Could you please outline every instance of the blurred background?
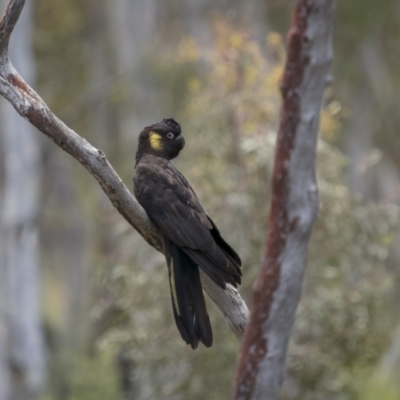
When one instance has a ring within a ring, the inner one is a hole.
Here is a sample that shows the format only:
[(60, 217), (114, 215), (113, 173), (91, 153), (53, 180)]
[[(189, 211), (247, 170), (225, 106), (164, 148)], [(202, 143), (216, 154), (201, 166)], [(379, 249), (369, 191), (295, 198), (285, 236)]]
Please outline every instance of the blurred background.
[[(170, 116), (180, 121), (187, 144), (176, 163), (195, 188), (205, 208), (243, 259), (244, 281), (240, 291), (250, 306), (251, 286), (257, 272), (266, 231), (266, 219), (270, 198), (270, 181), (280, 104), (279, 81), (285, 59), (285, 36), (290, 23), (294, 1), (228, 0), (29, 0), (11, 40), (11, 59), (21, 74), (34, 87), (59, 118), (94, 145), (103, 150), (121, 178), (131, 188), (137, 137), (143, 127)], [(173, 321), (164, 257), (144, 242), (111, 205), (93, 178), (76, 162), (43, 135), (33, 130), (4, 100), (0, 101), (0, 399), (81, 400), (116, 399), (217, 400), (230, 398), (239, 346), (216, 307), (208, 301), (214, 333), (214, 347), (193, 352), (181, 339)], [(334, 36), (333, 84), (327, 89), (322, 112), (318, 153), (318, 180), (320, 192), (320, 215), (312, 234), (303, 291), (287, 359), (287, 370), (281, 397), (285, 400), (400, 399), (400, 246), (399, 223), (400, 187), (400, 45), (400, 1), (355, 0), (338, 2)], [(7, 2), (0, 0), (2, 12)]]

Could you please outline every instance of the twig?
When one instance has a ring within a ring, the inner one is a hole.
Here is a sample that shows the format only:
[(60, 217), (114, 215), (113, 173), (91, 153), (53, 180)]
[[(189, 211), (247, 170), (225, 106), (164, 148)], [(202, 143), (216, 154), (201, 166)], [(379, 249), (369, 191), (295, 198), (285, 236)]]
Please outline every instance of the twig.
[(22, 0), (20, 1), (12, 2), (10, 1), (8, 5), (5, 13), (3, 17), (0, 22), (0, 54), (8, 53), (7, 52), (9, 41), (10, 36), (18, 20), (26, 0)]
[[(143, 237), (148, 243), (159, 251), (163, 252), (162, 240), (159, 231), (149, 219), (145, 212), (116, 173), (102, 151), (94, 147), (87, 141), (69, 128), (51, 112), (49, 108), (36, 92), (25, 82), (11, 64), (8, 58), (8, 45), (10, 36), (24, 5), (25, 0), (10, 0), (4, 16), (0, 22), (0, 92), (13, 106), (19, 114), (52, 140), (60, 147), (81, 163), (97, 181), (114, 206), (119, 212)], [(204, 279), (204, 288), (223, 313), (229, 325), (240, 341), (242, 337), (248, 316), (248, 310), (244, 301), (236, 290), (230, 287), (225, 291), (217, 287), (212, 281)]]

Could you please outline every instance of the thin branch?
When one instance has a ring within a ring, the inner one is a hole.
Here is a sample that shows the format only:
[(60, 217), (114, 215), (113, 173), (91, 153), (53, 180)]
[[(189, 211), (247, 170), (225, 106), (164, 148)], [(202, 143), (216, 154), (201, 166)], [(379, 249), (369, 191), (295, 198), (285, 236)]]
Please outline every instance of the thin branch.
[[(8, 59), (7, 48), (10, 36), (24, 5), (24, 0), (10, 0), (4, 16), (0, 22), (0, 92), (13, 106), (19, 114), (52, 140), (60, 147), (81, 163), (97, 181), (114, 206), (119, 212), (143, 237), (148, 243), (159, 251), (163, 252), (163, 243), (160, 233), (109, 163), (102, 151), (94, 147), (86, 140), (73, 131), (54, 115), (49, 108), (36, 92), (21, 78)], [(242, 337), (249, 313), (245, 303), (238, 292), (234, 288), (228, 287), (225, 291), (216, 286), (213, 282), (204, 278), (204, 288), (223, 313), (229, 325), (240, 341)]]
[(0, 22), (0, 53), (3, 53), (7, 51), (10, 36), (18, 20), (24, 5), (25, 0), (21, 0), (13, 2), (9, 2), (7, 9), (3, 17)]
[(241, 355), (238, 366), (236, 385), (233, 399), (238, 400), (263, 399), (274, 400), (278, 398), (283, 376), (285, 356), (295, 317), (295, 313), (300, 297), (307, 249), (312, 227), (318, 213), (318, 193), (315, 176), (316, 145), (320, 110), (325, 86), (330, 80), (329, 70), (332, 58), (332, 30), (335, 0), (298, 0), (288, 36), (288, 56), (281, 85), (283, 103), (277, 141), (272, 186), (272, 200), (268, 221), (268, 230), (262, 264), (254, 287), (252, 312), (244, 337)]

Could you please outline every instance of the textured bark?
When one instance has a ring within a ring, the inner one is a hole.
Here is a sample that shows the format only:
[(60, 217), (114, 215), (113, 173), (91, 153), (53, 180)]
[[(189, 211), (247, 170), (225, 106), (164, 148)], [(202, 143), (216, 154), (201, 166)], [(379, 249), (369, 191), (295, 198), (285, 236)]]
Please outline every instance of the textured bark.
[(281, 85), (283, 103), (277, 141), (272, 187), (272, 200), (268, 222), (268, 230), (262, 264), (254, 286), (253, 307), (244, 338), (233, 399), (265, 399), (272, 400), (278, 398), (280, 387), (283, 379), (284, 363), (288, 344), (300, 295), (308, 243), (312, 227), (318, 213), (318, 193), (315, 176), (316, 144), (320, 110), (325, 86), (330, 80), (329, 72), (332, 56), (332, 28), (335, 0), (298, 0), (288, 36), (288, 56)]
[[(144, 238), (147, 242), (158, 250), (163, 252), (162, 240), (158, 229), (152, 224), (144, 210), (138, 203), (116, 173), (101, 150), (97, 149), (58, 119), (39, 96), (20, 76), (9, 61), (7, 51), (9, 37), (24, 5), (24, 0), (11, 0), (4, 16), (0, 23), (0, 92), (14, 107), (18, 113), (51, 139), (60, 147), (76, 159), (95, 177), (99, 184), (114, 206), (120, 213)], [(226, 318), (230, 326), (236, 326), (234, 331), (239, 339), (242, 337), (244, 327), (247, 321), (248, 310), (245, 303), (238, 292), (234, 290), (219, 291), (212, 282), (205, 280), (205, 292), (219, 293), (214, 299)]]
[[(3, 100), (0, 105), (1, 119), (0, 125), (3, 154), (2, 159), (4, 167), (3, 202), (1, 210), (1, 223), (0, 234), (2, 245), (1, 265), (2, 297), (1, 303), (7, 312), (2, 318), (2, 329), (5, 334), (0, 340), (4, 341), (0, 346), (4, 346), (0, 362), (2, 370), (8, 369), (5, 382), (1, 379), (0, 398), (5, 400), (14, 399), (33, 400), (39, 398), (44, 380), (44, 368), (45, 360), (41, 322), (39, 287), (39, 277), (38, 234), (37, 219), (39, 207), (39, 189), (40, 171), (39, 142), (32, 126), (17, 116), (8, 103)], [(30, 82), (34, 80), (34, 70), (31, 37), (32, 39), (32, 3), (29, 4), (21, 18), (21, 23), (12, 39), (12, 57), (26, 79)], [(1, 393), (5, 387), (7, 392)]]

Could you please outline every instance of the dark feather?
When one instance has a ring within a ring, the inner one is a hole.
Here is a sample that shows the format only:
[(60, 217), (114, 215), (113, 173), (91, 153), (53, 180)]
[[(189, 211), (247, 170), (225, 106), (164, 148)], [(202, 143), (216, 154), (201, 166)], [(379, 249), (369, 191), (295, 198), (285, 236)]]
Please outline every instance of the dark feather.
[(212, 228), (211, 233), (213, 238), (216, 243), (225, 254), (226, 256), (237, 269), (241, 276), (241, 272), (240, 268), (242, 265), (241, 259), (238, 255), (233, 249), (222, 237), (217, 227), (210, 217), (208, 217), (209, 220), (212, 226)]
[(170, 288), (174, 315), (177, 327), (184, 341), (194, 349), (196, 349), (200, 340), (206, 347), (211, 347), (212, 343), (212, 331), (209, 317), (207, 312), (198, 269), (197, 265), (178, 247), (173, 243), (165, 238), (168, 269), (169, 267)]
[(217, 284), (224, 289), (226, 288), (225, 283), (229, 283), (236, 287), (237, 285), (241, 283), (241, 271), (234, 266), (225, 256), (222, 250), (216, 246), (214, 250), (209, 252), (203, 252), (187, 248), (186, 247), (182, 248), (185, 253), (189, 255), (206, 274)]

